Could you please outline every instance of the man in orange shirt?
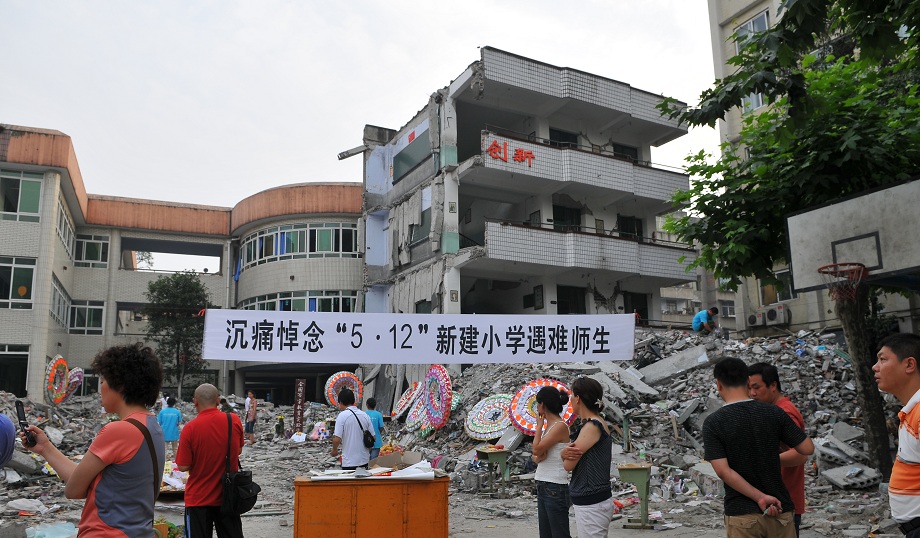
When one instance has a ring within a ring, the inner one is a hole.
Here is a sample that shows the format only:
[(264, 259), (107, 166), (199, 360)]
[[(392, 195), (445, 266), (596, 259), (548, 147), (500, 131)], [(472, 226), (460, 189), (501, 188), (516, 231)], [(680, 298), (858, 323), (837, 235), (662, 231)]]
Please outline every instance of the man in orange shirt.
[(920, 408), (917, 404), (920, 400), (920, 336), (906, 333), (889, 335), (881, 341), (876, 362), (872, 368), (879, 389), (895, 396), (904, 406), (898, 414), (899, 422), (897, 456), (892, 469), (889, 485), (889, 500), (891, 515), (907, 538), (920, 538)]
[[(776, 405), (784, 410), (797, 426), (804, 431), (804, 421), (800, 412), (790, 400), (782, 394), (781, 385), (776, 367), (768, 363), (762, 362), (749, 366), (748, 371), (748, 391), (751, 399)], [(781, 472), (783, 482), (793, 501), (794, 507), (794, 519), (797, 537), (805, 509), (804, 478), (804, 467), (807, 457), (788, 447), (781, 447), (782, 451), (780, 456)]]

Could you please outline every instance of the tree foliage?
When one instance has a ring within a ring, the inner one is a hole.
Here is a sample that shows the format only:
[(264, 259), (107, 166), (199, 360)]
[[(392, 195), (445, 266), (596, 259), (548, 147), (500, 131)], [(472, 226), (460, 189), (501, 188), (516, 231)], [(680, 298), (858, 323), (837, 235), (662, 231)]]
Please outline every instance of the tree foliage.
[(204, 317), (200, 315), (201, 311), (211, 306), (209, 292), (195, 272), (180, 272), (171, 275), (161, 277), (149, 283), (146, 295), (148, 302), (143, 311), (148, 323), (146, 330), (147, 340), (156, 342), (158, 355), (163, 365), (166, 377), (177, 382), (180, 399), (186, 376), (204, 371), (207, 362), (201, 356), (203, 339)]
[(893, 67), (879, 67), (866, 60), (827, 57), (820, 61), (808, 54), (803, 60), (803, 76), (809, 90), (810, 107), (807, 118), (792, 119), (788, 97), (783, 97), (759, 113), (745, 116), (739, 141), (722, 144), (722, 155), (716, 160), (701, 152), (688, 158), (688, 171), (699, 179), (689, 190), (678, 192), (673, 200), (689, 209), (687, 216), (669, 222), (667, 227), (684, 240), (700, 245), (701, 252), (695, 263), (713, 271), (715, 276), (735, 287), (746, 275), (773, 282), (773, 266), (786, 260), (787, 244), (786, 215), (842, 197), (909, 178), (920, 171), (920, 102), (917, 83), (898, 74)]
[[(920, 42), (920, 4), (917, 0), (784, 0), (779, 21), (767, 31), (743, 37), (740, 53), (728, 62), (737, 69), (702, 93), (699, 107), (685, 108), (668, 99), (659, 106), (662, 113), (693, 126), (712, 125), (749, 95), (759, 92), (770, 106), (745, 116), (739, 138), (725, 143), (718, 159), (702, 153), (689, 157), (689, 172), (698, 178), (690, 189), (676, 193), (674, 203), (688, 210), (689, 216), (669, 220), (667, 228), (684, 241), (701, 246), (701, 254), (692, 265), (705, 267), (733, 288), (746, 276), (777, 283), (772, 268), (785, 261), (787, 249), (786, 216), (855, 193), (909, 179), (920, 174), (920, 118), (918, 46)], [(836, 311), (847, 337), (871, 462), (887, 478), (891, 467), (883, 409), (870, 367), (874, 359), (874, 336), (866, 329), (869, 289), (863, 284), (854, 300), (836, 300)]]

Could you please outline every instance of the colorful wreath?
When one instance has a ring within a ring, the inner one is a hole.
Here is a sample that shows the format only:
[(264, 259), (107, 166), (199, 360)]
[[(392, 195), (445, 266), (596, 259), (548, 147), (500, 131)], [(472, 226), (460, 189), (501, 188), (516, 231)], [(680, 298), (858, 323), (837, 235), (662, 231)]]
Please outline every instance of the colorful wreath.
[(325, 385), (325, 394), (327, 402), (334, 407), (338, 407), (338, 393), (342, 388), (347, 387), (354, 393), (356, 404), (362, 401), (363, 393), (363, 385), (357, 376), (353, 373), (345, 371), (341, 371), (334, 374), (328, 379)]
[(498, 437), (511, 423), (509, 411), (513, 395), (507, 394), (499, 394), (486, 397), (475, 405), (469, 413), (464, 424), (465, 433), (474, 440), (488, 440)]
[(392, 418), (399, 418), (408, 411), (420, 395), (422, 391), (422, 384), (418, 382), (413, 382), (411, 386), (404, 392), (397, 402), (393, 409), (392, 414)]
[(452, 395), (452, 391), (450, 378), (447, 369), (440, 365), (436, 364), (430, 367), (425, 378), (425, 382), (428, 417), (432, 424), (436, 429), (445, 426), (450, 415)]
[(69, 370), (66, 360), (60, 355), (57, 355), (49, 364), (46, 370), (46, 378), (45, 393), (48, 401), (58, 404), (62, 403), (71, 397), (78, 389), (83, 381), (84, 376), (82, 368), (76, 368)]
[[(526, 435), (534, 436), (536, 432), (537, 410), (536, 395), (542, 387), (551, 386), (571, 394), (567, 386), (558, 380), (547, 378), (541, 378), (527, 383), (513, 396), (509, 410), (510, 420), (518, 429)], [(575, 417), (570, 402), (563, 409), (562, 419), (568, 424), (572, 423)]]

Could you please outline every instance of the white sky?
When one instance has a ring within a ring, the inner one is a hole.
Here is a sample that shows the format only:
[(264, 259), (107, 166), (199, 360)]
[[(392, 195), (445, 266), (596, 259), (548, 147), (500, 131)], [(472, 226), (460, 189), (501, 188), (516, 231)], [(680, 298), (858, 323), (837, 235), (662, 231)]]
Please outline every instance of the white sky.
[[(408, 1), (158, 0), (153, 2), (0, 0), (0, 123), (55, 129), (71, 135), (88, 193), (226, 206), (265, 189), (289, 183), (362, 180), (361, 157), (337, 161), (338, 152), (360, 145), (365, 123), (398, 129), (426, 104), (430, 94), (448, 83), (479, 57), (478, 47), (487, 45), (554, 65), (575, 68), (693, 103), (714, 80), (706, 1), (700, 0), (583, 0), (567, 3), (544, 0), (469, 0), (461, 2)], [(704, 148), (715, 152), (719, 140), (714, 129), (700, 129), (653, 152), (653, 162), (680, 167), (686, 155)]]

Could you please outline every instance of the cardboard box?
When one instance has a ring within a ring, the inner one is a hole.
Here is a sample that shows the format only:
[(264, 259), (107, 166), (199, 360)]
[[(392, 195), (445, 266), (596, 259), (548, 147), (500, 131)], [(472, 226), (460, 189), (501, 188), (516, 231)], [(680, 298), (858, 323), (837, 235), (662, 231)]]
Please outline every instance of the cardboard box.
[(372, 468), (376, 466), (384, 467), (388, 467), (399, 470), (417, 463), (423, 459), (421, 452), (407, 451), (401, 454), (396, 453), (380, 456), (370, 461), (368, 467)]

